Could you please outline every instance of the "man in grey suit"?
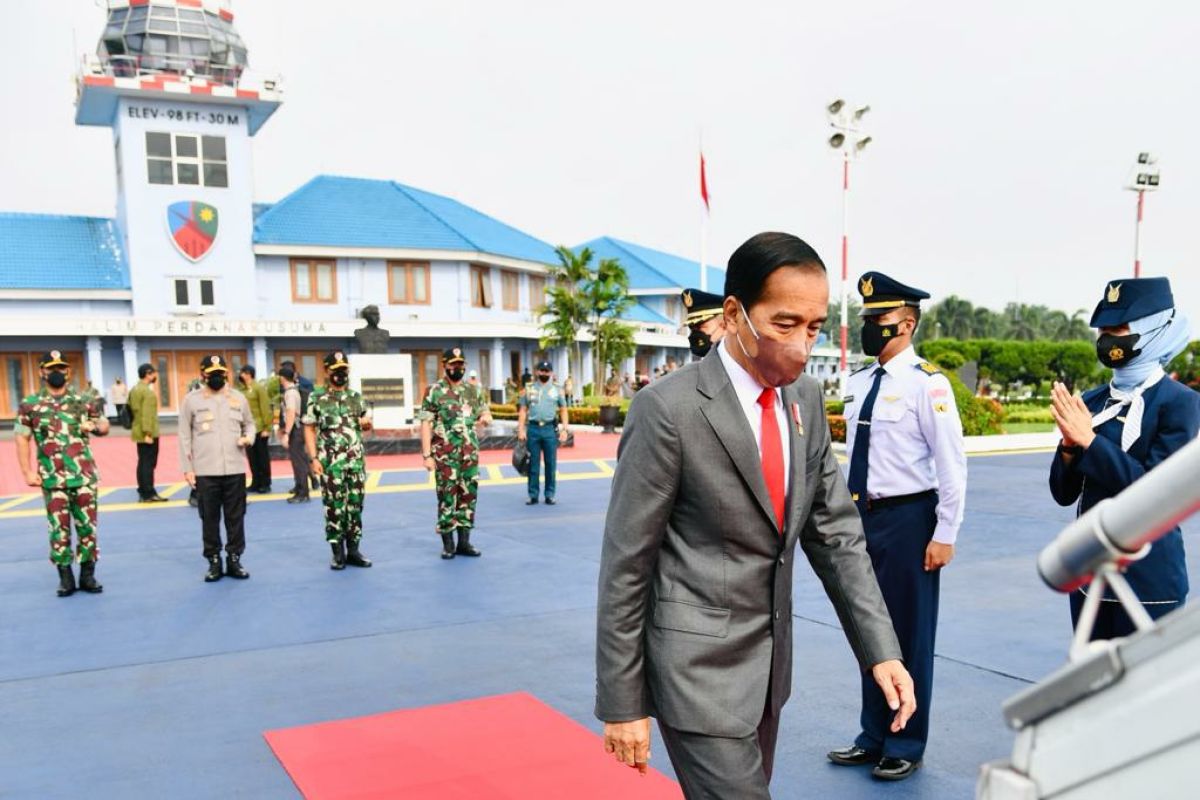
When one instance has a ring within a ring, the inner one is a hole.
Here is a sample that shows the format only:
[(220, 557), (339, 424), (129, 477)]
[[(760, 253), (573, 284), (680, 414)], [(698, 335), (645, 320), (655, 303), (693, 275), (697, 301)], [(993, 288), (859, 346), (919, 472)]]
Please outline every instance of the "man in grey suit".
[(597, 717), (605, 722), (605, 748), (621, 762), (645, 771), (650, 749), (650, 716), (655, 717), (686, 798), (768, 798), (780, 710), (790, 695), (792, 679), (792, 568), (797, 541), (825, 587), (863, 671), (870, 670), (896, 715), (891, 729), (901, 730), (915, 709), (912, 680), (900, 662), (901, 652), (866, 551), (861, 523), (833, 454), (819, 384), (801, 374), (826, 317), (828, 286), (824, 265), (814, 250), (795, 236), (767, 232), (749, 239), (730, 257), (724, 293), (725, 338), (704, 360), (685, 366), (637, 393), (627, 416), (606, 522), (600, 574), (597, 620)]

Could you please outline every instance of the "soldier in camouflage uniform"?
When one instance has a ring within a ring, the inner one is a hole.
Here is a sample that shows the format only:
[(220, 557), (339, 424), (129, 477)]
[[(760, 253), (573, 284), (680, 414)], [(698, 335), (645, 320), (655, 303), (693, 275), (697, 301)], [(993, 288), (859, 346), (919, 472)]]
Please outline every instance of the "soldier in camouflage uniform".
[[(479, 392), (463, 382), (465, 363), (462, 350), (458, 347), (445, 350), (442, 360), (446, 376), (429, 387), (417, 416), (421, 423), (422, 455), (426, 469), (434, 473), (438, 507), (436, 530), (443, 542), (442, 559), (451, 559), (456, 555), (479, 556), (482, 552), (470, 544), (470, 532), (473, 527), (477, 494), (479, 447), (475, 425), (492, 423), (490, 411)], [(454, 539), (456, 530), (458, 535), (457, 548)]]
[[(41, 375), (45, 385), (39, 393), (25, 398), (20, 404), (14, 429), (18, 463), (28, 485), (42, 488), (49, 523), (50, 559), (58, 570), (60, 581), (57, 593), (61, 598), (77, 591), (72, 565), (71, 525), (74, 520), (77, 545), (75, 555), (81, 564), (78, 588), (90, 593), (99, 593), (104, 588), (95, 580), (94, 571), (99, 552), (96, 540), (98, 474), (89, 446), (90, 435), (107, 435), (109, 423), (95, 399), (76, 392), (69, 386), (70, 368), (57, 349), (44, 354), (40, 361)], [(37, 472), (30, 466), (31, 440), (36, 446)]]
[(369, 567), (373, 564), (358, 550), (362, 534), (362, 518), (366, 473), (362, 432), (370, 430), (371, 421), (365, 401), (359, 393), (349, 388), (349, 366), (342, 350), (326, 354), (324, 362), (327, 379), (325, 386), (315, 388), (310, 396), (306, 413), (302, 419), (307, 453), (314, 475), (321, 479), (326, 521), (326, 538), (332, 549), (331, 569), (342, 570), (347, 564), (358, 567)]

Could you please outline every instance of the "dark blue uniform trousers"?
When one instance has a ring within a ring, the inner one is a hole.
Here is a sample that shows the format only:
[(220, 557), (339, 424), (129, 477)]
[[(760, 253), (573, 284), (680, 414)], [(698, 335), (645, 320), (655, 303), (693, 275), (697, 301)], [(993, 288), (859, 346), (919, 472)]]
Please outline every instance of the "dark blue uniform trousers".
[(552, 425), (527, 425), (527, 446), (530, 457), (530, 466), (528, 476), (528, 493), (530, 498), (537, 499), (541, 488), (539, 484), (541, 460), (544, 455), (546, 473), (544, 494), (547, 499), (554, 499), (556, 491), (556, 457), (558, 442), (557, 428)]
[(917, 709), (904, 730), (897, 734), (891, 733), (889, 727), (895, 715), (869, 671), (862, 675), (861, 731), (855, 742), (857, 746), (882, 756), (916, 761), (922, 759), (928, 737), (933, 677), (935, 638), (939, 597), (940, 571), (924, 572), (924, 554), (936, 526), (937, 495), (931, 494), (911, 502), (871, 511), (860, 504), (868, 552), (900, 644), (905, 665), (914, 680)]

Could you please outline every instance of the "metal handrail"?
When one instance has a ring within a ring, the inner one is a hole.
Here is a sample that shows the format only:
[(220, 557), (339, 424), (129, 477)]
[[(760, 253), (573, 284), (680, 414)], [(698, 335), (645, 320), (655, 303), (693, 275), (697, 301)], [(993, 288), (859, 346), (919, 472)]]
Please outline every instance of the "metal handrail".
[[(199, 79), (236, 88), (258, 85), (269, 91), (277, 91), (282, 79), (277, 75), (263, 75), (259, 77), (251, 70), (241, 65), (216, 65), (211, 60), (202, 57), (165, 54), (135, 54), (100, 57), (88, 54), (84, 56), (81, 62), (80, 74), (110, 77), (141, 77), (163, 75), (175, 75), (190, 79)], [(252, 76), (257, 79), (249, 80)]]

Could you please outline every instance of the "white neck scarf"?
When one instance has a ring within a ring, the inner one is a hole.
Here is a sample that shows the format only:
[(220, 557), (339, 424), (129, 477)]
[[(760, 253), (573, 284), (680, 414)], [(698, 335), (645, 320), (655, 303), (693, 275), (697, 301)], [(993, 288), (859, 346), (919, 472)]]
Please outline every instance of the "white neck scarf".
[(1156, 385), (1166, 374), (1159, 366), (1139, 385), (1128, 391), (1123, 391), (1110, 384), (1110, 396), (1115, 402), (1092, 417), (1092, 428), (1096, 429), (1119, 414), (1122, 409), (1128, 406), (1129, 410), (1126, 416), (1121, 438), (1121, 450), (1127, 452), (1140, 436), (1142, 419), (1144, 411), (1144, 392)]

